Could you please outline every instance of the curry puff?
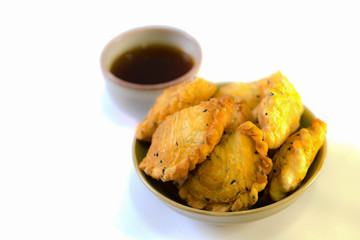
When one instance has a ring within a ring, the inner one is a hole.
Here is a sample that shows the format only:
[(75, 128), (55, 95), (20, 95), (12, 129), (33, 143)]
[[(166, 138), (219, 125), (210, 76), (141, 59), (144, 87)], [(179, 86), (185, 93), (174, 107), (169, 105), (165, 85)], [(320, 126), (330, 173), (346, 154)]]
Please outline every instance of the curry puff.
[(262, 139), (264, 134), (252, 122), (248, 121), (238, 127), (229, 137), (227, 132), (206, 161), (198, 166), (192, 175), (190, 175), (179, 191), (179, 195), (191, 206), (198, 209), (205, 209), (218, 212), (235, 211), (247, 209), (256, 203), (258, 199), (258, 193), (264, 189), (267, 183), (267, 176), (270, 172), (272, 167), (272, 163), (271, 159), (267, 157), (268, 146)]
[(139, 124), (136, 130), (136, 137), (137, 139), (150, 142), (153, 134), (158, 126), (165, 120), (166, 116), (170, 115), (182, 109), (199, 104), (202, 100), (203, 101), (207, 100), (214, 95), (217, 88), (215, 84), (209, 82), (201, 78), (197, 78), (191, 81), (187, 81), (168, 88), (158, 97), (153, 107), (149, 110), (148, 114), (143, 122)]
[(253, 110), (259, 103), (261, 99), (263, 92), (264, 88), (267, 86), (267, 82), (268, 78), (264, 78), (259, 80), (251, 82), (235, 82), (227, 84), (226, 85), (219, 88), (215, 95), (215, 97), (219, 97), (227, 95), (234, 97), (237, 101), (245, 101), (250, 109)]
[(273, 201), (278, 201), (284, 198), (289, 193), (296, 189), (305, 176), (318, 151), (324, 142), (327, 129), (327, 125), (319, 119), (314, 119), (310, 128), (303, 128), (296, 133), (290, 136), (275, 154), (273, 158), (274, 163), (274, 167), (270, 177), (270, 190), (269, 188), (270, 195)]
[(288, 136), (298, 129), (303, 111), (303, 105), (300, 96), (293, 86), (286, 77), (282, 75), (280, 71), (278, 71), (270, 76), (267, 80), (267, 85), (263, 90), (261, 101), (254, 110), (254, 114), (258, 120), (261, 129), (264, 133), (264, 138), (270, 149), (276, 149), (285, 141)]
[(303, 111), (303, 107), (300, 96), (297, 92), (294, 87), (283, 74), (279, 71), (266, 78), (251, 82), (236, 82), (228, 84), (220, 88), (214, 96), (217, 97), (227, 95), (234, 97), (236, 101), (245, 101), (249, 109), (253, 111), (253, 122), (258, 122), (261, 128), (264, 133), (264, 137), (270, 149), (276, 149), (284, 142), (286, 138), (298, 128), (300, 123), (300, 119)]
[(213, 150), (215, 146), (220, 140), (224, 130), (229, 124), (234, 102), (232, 97), (225, 96), (221, 98), (216, 98), (202, 102), (198, 105), (181, 110), (167, 117), (159, 126), (153, 135), (151, 144), (146, 156), (142, 161), (139, 166), (145, 173), (156, 179), (164, 181), (177, 180), (186, 177), (189, 171), (193, 170), (197, 164), (203, 162), (206, 158)]

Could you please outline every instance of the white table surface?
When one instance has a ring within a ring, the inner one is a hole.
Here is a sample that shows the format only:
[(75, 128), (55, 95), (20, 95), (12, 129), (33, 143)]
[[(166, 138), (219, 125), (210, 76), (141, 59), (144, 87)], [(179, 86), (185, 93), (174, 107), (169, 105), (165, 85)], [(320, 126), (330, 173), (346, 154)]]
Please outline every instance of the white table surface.
[[(360, 239), (360, 173), (359, 109), (360, 57), (360, 4), (354, 1), (246, 1), (138, 1), (1, 1), (0, 7), (0, 239), (255, 239)], [(154, 24), (167, 25), (181, 28), (197, 38), (203, 49), (203, 62), (199, 75), (212, 82), (233, 81), (254, 81), (281, 69), (302, 96), (303, 103), (328, 124), (328, 152), (323, 170), (317, 180), (305, 194), (290, 207), (275, 215), (256, 222), (226, 226), (214, 226), (183, 217), (162, 204), (141, 182), (136, 175), (132, 164), (131, 149), (135, 128), (140, 119), (120, 108), (108, 95), (99, 66), (99, 56), (104, 45), (117, 34), (134, 27)]]

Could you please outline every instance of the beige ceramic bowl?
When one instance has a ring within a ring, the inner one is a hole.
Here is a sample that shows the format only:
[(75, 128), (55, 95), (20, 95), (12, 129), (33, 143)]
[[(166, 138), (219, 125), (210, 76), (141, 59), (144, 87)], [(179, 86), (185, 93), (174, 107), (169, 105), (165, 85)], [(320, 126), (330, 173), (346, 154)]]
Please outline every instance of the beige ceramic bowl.
[[(136, 113), (146, 113), (161, 92), (168, 87), (186, 80), (192, 79), (198, 73), (202, 59), (202, 52), (199, 43), (191, 36), (182, 30), (166, 26), (144, 26), (127, 31), (117, 36), (108, 43), (104, 48), (101, 54), (100, 62), (101, 70), (106, 81), (106, 85), (111, 95), (120, 106), (125, 110)], [(156, 84), (139, 84), (128, 82), (115, 76), (110, 71), (112, 64), (116, 58), (125, 52), (135, 47), (148, 45), (154, 43), (171, 45), (179, 48), (193, 58), (194, 66), (186, 73), (180, 77), (164, 83)]]
[[(290, 195), (280, 201), (267, 205), (257, 204), (256, 208), (235, 212), (228, 212), (222, 213), (196, 209), (188, 206), (186, 204), (178, 195), (177, 187), (170, 182), (163, 182), (155, 180), (145, 174), (138, 166), (141, 161), (145, 156), (149, 147), (149, 143), (145, 143), (134, 139), (133, 148), (133, 159), (136, 171), (138, 175), (147, 188), (160, 199), (170, 208), (183, 215), (197, 220), (219, 224), (224, 224), (244, 222), (248, 222), (264, 218), (274, 214), (282, 210), (291, 204), (301, 196), (310, 186), (314, 181), (318, 175), (323, 165), (327, 150), (327, 145), (326, 138), (322, 147), (319, 151), (300, 186)], [(301, 119), (301, 127), (307, 127), (311, 125), (311, 121), (315, 118), (314, 114), (306, 107)]]

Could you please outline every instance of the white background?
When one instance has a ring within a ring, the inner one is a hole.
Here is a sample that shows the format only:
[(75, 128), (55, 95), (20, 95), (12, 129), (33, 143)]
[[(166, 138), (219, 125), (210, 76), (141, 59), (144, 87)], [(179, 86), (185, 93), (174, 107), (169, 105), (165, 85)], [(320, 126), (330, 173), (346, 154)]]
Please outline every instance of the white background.
[[(360, 239), (359, 208), (360, 156), (359, 128), (360, 10), (359, 3), (354, 1), (206, 1), (105, 1), (0, 1), (0, 239), (225, 239)], [(199, 41), (203, 50), (203, 62), (199, 75), (212, 82), (231, 81), (254, 81), (281, 69), (302, 96), (303, 103), (328, 124), (328, 152), (324, 168), (316, 181), (306, 193), (290, 207), (275, 215), (256, 222), (226, 226), (215, 226), (185, 218), (163, 205), (139, 180), (132, 165), (131, 150), (134, 130), (140, 119), (126, 113), (108, 95), (99, 66), (99, 56), (105, 44), (118, 34), (134, 27), (155, 24), (168, 25), (184, 29)]]

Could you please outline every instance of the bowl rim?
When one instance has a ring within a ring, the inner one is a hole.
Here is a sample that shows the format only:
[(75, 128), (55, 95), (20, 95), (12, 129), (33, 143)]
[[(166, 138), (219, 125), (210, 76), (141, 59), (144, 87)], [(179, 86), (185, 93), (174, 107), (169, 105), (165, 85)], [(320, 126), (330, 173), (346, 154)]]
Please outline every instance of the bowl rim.
[[(192, 78), (197, 74), (200, 68), (202, 61), (202, 49), (198, 41), (191, 35), (185, 31), (181, 29), (170, 26), (162, 25), (148, 25), (130, 29), (117, 35), (108, 42), (103, 49), (100, 56), (100, 67), (102, 72), (106, 79), (111, 81), (121, 86), (132, 89), (145, 90), (154, 90), (163, 89), (168, 87), (179, 83)], [(117, 77), (108, 70), (105, 63), (106, 61), (106, 56), (111, 52), (113, 48), (121, 39), (125, 38), (130, 35), (135, 34), (147, 31), (160, 31), (167, 32), (171, 34), (181, 35), (192, 43), (199, 53), (198, 60), (193, 62), (195, 63), (190, 70), (181, 76), (177, 78), (163, 83), (153, 84), (139, 84), (125, 81)]]
[[(318, 155), (321, 152), (322, 155), (317, 165), (317, 170), (308, 180), (308, 181), (299, 187), (292, 193), (286, 197), (276, 202), (267, 205), (252, 209), (230, 212), (214, 212), (206, 210), (201, 209), (197, 209), (177, 202), (165, 196), (158, 191), (149, 183), (145, 177), (145, 173), (139, 169), (136, 156), (135, 147), (137, 139), (134, 137), (132, 148), (133, 163), (138, 176), (148, 189), (159, 198), (166, 203), (182, 210), (185, 211), (206, 216), (208, 216), (220, 218), (225, 217), (223, 218), (238, 216), (251, 215), (256, 214), (262, 212), (269, 211), (281, 205), (285, 204), (289, 202), (297, 199), (305, 190), (309, 188), (321, 172), (326, 157), (327, 151), (327, 141), (326, 136), (322, 146), (318, 152)], [(311, 117), (311, 118), (315, 118), (315, 116), (304, 104), (304, 110), (306, 110)]]

